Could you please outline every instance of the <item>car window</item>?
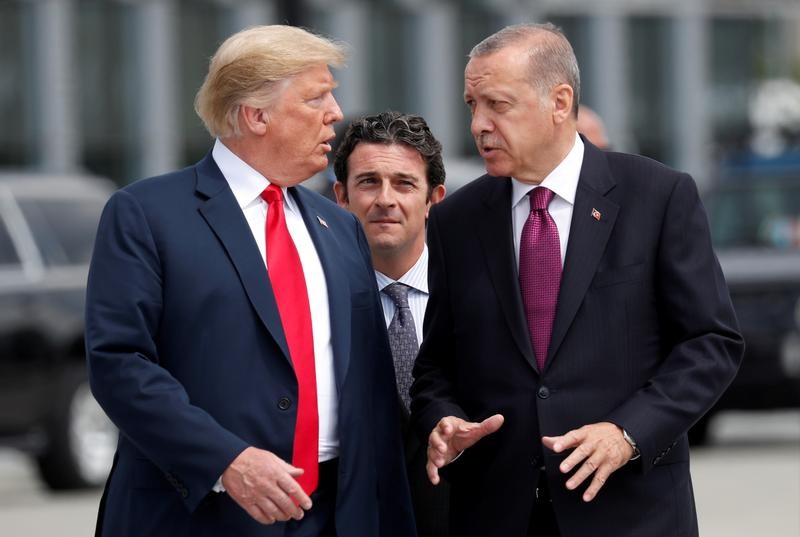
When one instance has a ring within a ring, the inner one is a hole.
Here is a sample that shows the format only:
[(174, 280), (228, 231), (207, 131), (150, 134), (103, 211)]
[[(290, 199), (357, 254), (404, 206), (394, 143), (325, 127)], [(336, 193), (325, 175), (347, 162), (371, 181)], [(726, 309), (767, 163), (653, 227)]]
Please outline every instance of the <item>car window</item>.
[(793, 250), (800, 249), (800, 181), (762, 181), (755, 178), (747, 182), (721, 186), (711, 194), (708, 205), (714, 243), (716, 248), (767, 248), (785, 250)]
[(22, 264), (15, 246), (12, 241), (7, 225), (1, 213), (0, 215), (0, 269), (11, 269), (19, 267)]
[(18, 203), (32, 231), (44, 263), (49, 266), (72, 264), (86, 264), (90, 261), (95, 234), (103, 204), (100, 200), (90, 199), (45, 199), (19, 198)]

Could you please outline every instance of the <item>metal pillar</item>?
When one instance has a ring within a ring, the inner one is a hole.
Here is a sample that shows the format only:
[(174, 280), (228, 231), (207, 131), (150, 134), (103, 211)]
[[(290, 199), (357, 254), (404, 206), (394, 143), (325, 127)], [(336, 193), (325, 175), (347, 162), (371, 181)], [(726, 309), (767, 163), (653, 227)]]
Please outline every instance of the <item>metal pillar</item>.
[(459, 58), (457, 46), (458, 36), (458, 20), (456, 7), (449, 2), (430, 2), (413, 11), (412, 19), (407, 31), (409, 35), (409, 57), (413, 59), (414, 73), (409, 79), (410, 112), (422, 115), (443, 147), (443, 155), (448, 156), (457, 156), (460, 136), (458, 132), (459, 124), (458, 107), (462, 106), (463, 78), (456, 75), (460, 69), (453, 62), (463, 63), (463, 58)]
[(73, 171), (80, 166), (80, 131), (78, 123), (78, 108), (74, 74), (77, 70), (75, 63), (73, 21), (74, 2), (70, 0), (40, 0), (27, 2), (30, 9), (32, 28), (25, 36), (25, 47), (31, 52), (32, 62), (29, 81), (25, 85), (31, 93), (33, 159), (36, 167), (55, 172)]
[(674, 143), (674, 155), (671, 164), (679, 169), (691, 173), (700, 187), (707, 186), (710, 180), (711, 129), (709, 112), (708, 51), (707, 26), (705, 16), (698, 10), (687, 8), (670, 22), (669, 45), (672, 52), (668, 79), (669, 83), (670, 113)]
[(346, 119), (374, 112), (370, 105), (369, 84), (368, 80), (369, 70), (369, 53), (370, 47), (368, 37), (370, 26), (369, 14), (364, 3), (360, 1), (338, 1), (324, 12), (324, 19), (319, 21), (325, 35), (344, 42), (347, 46), (348, 55), (346, 68), (335, 71), (334, 76), (340, 84), (334, 93)]
[(181, 164), (180, 153), (183, 145), (182, 134), (179, 124), (180, 113), (177, 98), (179, 80), (177, 61), (175, 4), (173, 0), (140, 0), (123, 2), (129, 6), (129, 15), (126, 19), (126, 27), (130, 49), (125, 63), (127, 84), (130, 89), (127, 98), (129, 110), (127, 120), (132, 138), (131, 143), (132, 155), (129, 166), (129, 176), (133, 179), (150, 176), (176, 169)]
[(582, 100), (592, 105), (604, 121), (611, 144), (616, 149), (624, 151), (636, 151), (636, 145), (632, 138), (628, 119), (630, 98), (629, 87), (628, 37), (626, 19), (622, 14), (614, 12), (600, 12), (593, 15), (589, 23), (589, 40), (591, 53), (589, 64), (580, 66), (587, 75), (582, 86)]
[(226, 15), (223, 20), (222, 37), (223, 39), (243, 29), (258, 25), (269, 24), (273, 24), (277, 18), (276, 7), (275, 3), (261, 0), (240, 0), (236, 1), (228, 0), (223, 1), (219, 0), (219, 3), (227, 8)]

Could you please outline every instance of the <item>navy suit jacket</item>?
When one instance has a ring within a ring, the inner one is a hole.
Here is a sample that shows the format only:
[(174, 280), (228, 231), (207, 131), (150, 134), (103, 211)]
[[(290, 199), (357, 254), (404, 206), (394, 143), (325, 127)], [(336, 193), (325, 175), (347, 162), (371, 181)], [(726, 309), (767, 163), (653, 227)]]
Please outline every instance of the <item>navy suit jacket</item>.
[[(92, 392), (120, 430), (117, 453), (101, 504), (98, 532), (108, 536), (283, 536), (285, 522), (262, 527), (227, 495), (211, 492), (212, 486), (234, 458), (249, 445), (268, 450), (290, 462), (296, 413), (297, 385), (267, 272), (252, 233), (227, 183), (210, 154), (193, 167), (133, 184), (113, 194), (101, 218), (88, 282), (86, 320), (86, 340)], [(301, 187), (289, 188), (300, 208), (324, 270), (329, 297), (335, 377), (338, 394), (338, 428), (340, 447), (336, 523), (340, 535), (405, 537), (414, 533), (400, 434), (394, 372), (366, 240), (356, 219), (324, 198)]]
[[(423, 340), (414, 372), (412, 417), (421, 435), (427, 436), (440, 418), (451, 414), (474, 422), (500, 412), (506, 417), (503, 427), (468, 450), (444, 472), (451, 482), (451, 517), (453, 535), (526, 537), (540, 468), (546, 469), (561, 537), (640, 537), (695, 536), (697, 527), (689, 470), (689, 451), (686, 432), (718, 398), (735, 375), (744, 348), (721, 269), (712, 250), (706, 216), (692, 178), (643, 157), (601, 151), (585, 141), (585, 153), (577, 189), (557, 308), (545, 371), (538, 370), (530, 342), (519, 286), (512, 233), (510, 179), (485, 176), (466, 186), (432, 208), (428, 232), (430, 289)], [(619, 424), (637, 441), (642, 455), (613, 474), (591, 504), (580, 500), (586, 484), (571, 493), (557, 467), (564, 457), (545, 450), (540, 439), (604, 420)]]

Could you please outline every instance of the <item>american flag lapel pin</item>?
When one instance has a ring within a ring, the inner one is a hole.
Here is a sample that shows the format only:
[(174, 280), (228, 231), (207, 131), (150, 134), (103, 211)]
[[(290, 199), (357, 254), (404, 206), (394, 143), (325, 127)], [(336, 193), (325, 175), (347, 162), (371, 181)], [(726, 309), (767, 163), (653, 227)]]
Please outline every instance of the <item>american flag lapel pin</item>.
[(601, 213), (596, 208), (592, 208), (591, 215), (596, 221), (600, 221), (601, 219)]
[(328, 224), (327, 223), (322, 217), (318, 215), (317, 218), (320, 224), (325, 227), (328, 228)]

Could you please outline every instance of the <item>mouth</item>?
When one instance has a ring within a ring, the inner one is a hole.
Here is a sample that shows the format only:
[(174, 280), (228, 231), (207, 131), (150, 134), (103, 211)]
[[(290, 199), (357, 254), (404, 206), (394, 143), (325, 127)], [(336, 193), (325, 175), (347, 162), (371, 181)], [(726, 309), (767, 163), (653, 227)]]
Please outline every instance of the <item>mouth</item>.
[(326, 139), (320, 144), (326, 153), (331, 151), (332, 149), (333, 140), (335, 139), (335, 135), (333, 135)]

